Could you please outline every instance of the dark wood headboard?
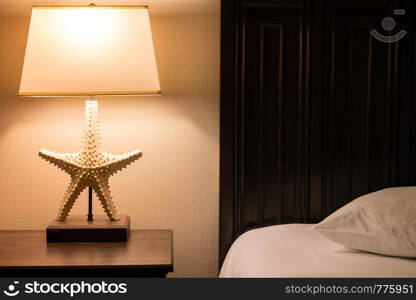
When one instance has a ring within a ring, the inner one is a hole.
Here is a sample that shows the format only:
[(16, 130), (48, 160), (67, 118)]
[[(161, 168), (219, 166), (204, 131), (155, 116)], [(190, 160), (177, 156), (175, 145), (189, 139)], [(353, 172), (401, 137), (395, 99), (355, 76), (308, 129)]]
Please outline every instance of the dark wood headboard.
[[(221, 49), (221, 127), (220, 190), (220, 264), (232, 243), (240, 234), (250, 229), (275, 224), (317, 222), (360, 195), (386, 187), (416, 185), (416, 111), (415, 94), (416, 90), (415, 12), (413, 0), (284, 0), (254, 1), (222, 0)], [(375, 39), (369, 32), (373, 29), (384, 35), (393, 35), (405, 29), (406, 35), (396, 43), (385, 43)], [(394, 18), (396, 27), (390, 32), (381, 26), (384, 17)], [(395, 14), (393, 9), (404, 9), (406, 14)]]

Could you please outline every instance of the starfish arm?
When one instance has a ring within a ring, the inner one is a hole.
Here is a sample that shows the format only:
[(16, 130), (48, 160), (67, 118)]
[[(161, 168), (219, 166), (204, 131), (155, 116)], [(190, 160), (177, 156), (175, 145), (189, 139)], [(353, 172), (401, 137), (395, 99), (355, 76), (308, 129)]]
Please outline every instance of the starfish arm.
[(96, 175), (94, 179), (95, 179), (94, 185), (93, 187), (100, 201), (103, 208), (110, 220), (115, 221), (120, 219), (117, 213), (110, 191), (110, 189), (107, 176), (100, 175)]
[(64, 221), (68, 215), (74, 204), (76, 200), (79, 196), (80, 194), (86, 187), (85, 181), (81, 179), (83, 175), (82, 173), (78, 173), (71, 176), (71, 181), (66, 191), (59, 207), (58, 215), (57, 215), (56, 219), (60, 221)]
[(73, 174), (74, 168), (76, 168), (76, 158), (77, 158), (79, 154), (77, 153), (59, 153), (43, 149), (39, 151), (39, 156), (45, 160), (56, 166), (64, 171), (69, 174)]
[(104, 156), (109, 163), (105, 166), (108, 176), (114, 175), (116, 173), (124, 168), (125, 168), (136, 160), (140, 158), (143, 154), (140, 150), (135, 150), (122, 154), (118, 154), (118, 155), (107, 153), (103, 153)]

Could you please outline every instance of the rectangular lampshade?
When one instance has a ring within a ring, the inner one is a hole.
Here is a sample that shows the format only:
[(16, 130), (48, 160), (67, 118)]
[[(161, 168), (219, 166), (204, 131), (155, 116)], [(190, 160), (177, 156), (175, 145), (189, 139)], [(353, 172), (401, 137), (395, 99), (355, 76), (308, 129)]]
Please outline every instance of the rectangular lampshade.
[(127, 95), (154, 94), (160, 94), (159, 82), (148, 11), (147, 6), (96, 6), (74, 7), (33, 7), (20, 86), (19, 95), (26, 96)]

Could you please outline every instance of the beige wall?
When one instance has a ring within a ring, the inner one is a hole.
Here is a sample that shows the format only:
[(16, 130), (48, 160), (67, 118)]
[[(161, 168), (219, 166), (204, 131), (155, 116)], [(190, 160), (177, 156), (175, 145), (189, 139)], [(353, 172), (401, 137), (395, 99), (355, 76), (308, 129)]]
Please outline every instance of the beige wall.
[[(217, 276), (218, 236), (219, 118), (219, 17), (198, 15), (160, 15), (151, 18), (163, 97), (142, 97), (100, 98), (102, 142), (106, 151), (118, 153), (136, 148), (143, 149), (144, 157), (110, 179), (117, 206), (120, 212), (131, 216), (133, 228), (170, 228), (174, 230), (175, 240), (175, 271), (171, 276), (192, 277)], [(69, 181), (67, 175), (39, 158), (36, 152), (41, 148), (64, 152), (79, 150), (83, 112), (83, 99), (49, 99), (16, 97), (18, 89), (29, 21), (28, 17), (0, 16), (0, 229), (43, 229), (55, 216), (58, 203)], [(86, 214), (86, 197), (85, 192), (77, 202), (72, 213)], [(96, 205), (95, 213), (103, 210)]]

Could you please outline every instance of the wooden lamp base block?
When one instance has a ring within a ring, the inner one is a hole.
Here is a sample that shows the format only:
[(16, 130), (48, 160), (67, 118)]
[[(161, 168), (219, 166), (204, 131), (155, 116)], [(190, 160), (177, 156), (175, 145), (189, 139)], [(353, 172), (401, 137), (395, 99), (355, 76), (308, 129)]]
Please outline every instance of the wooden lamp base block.
[(120, 220), (116, 221), (111, 221), (105, 216), (94, 216), (94, 220), (89, 222), (85, 216), (70, 216), (64, 221), (54, 221), (46, 228), (46, 234), (47, 242), (127, 242), (130, 234), (130, 217), (125, 215), (120, 217)]

